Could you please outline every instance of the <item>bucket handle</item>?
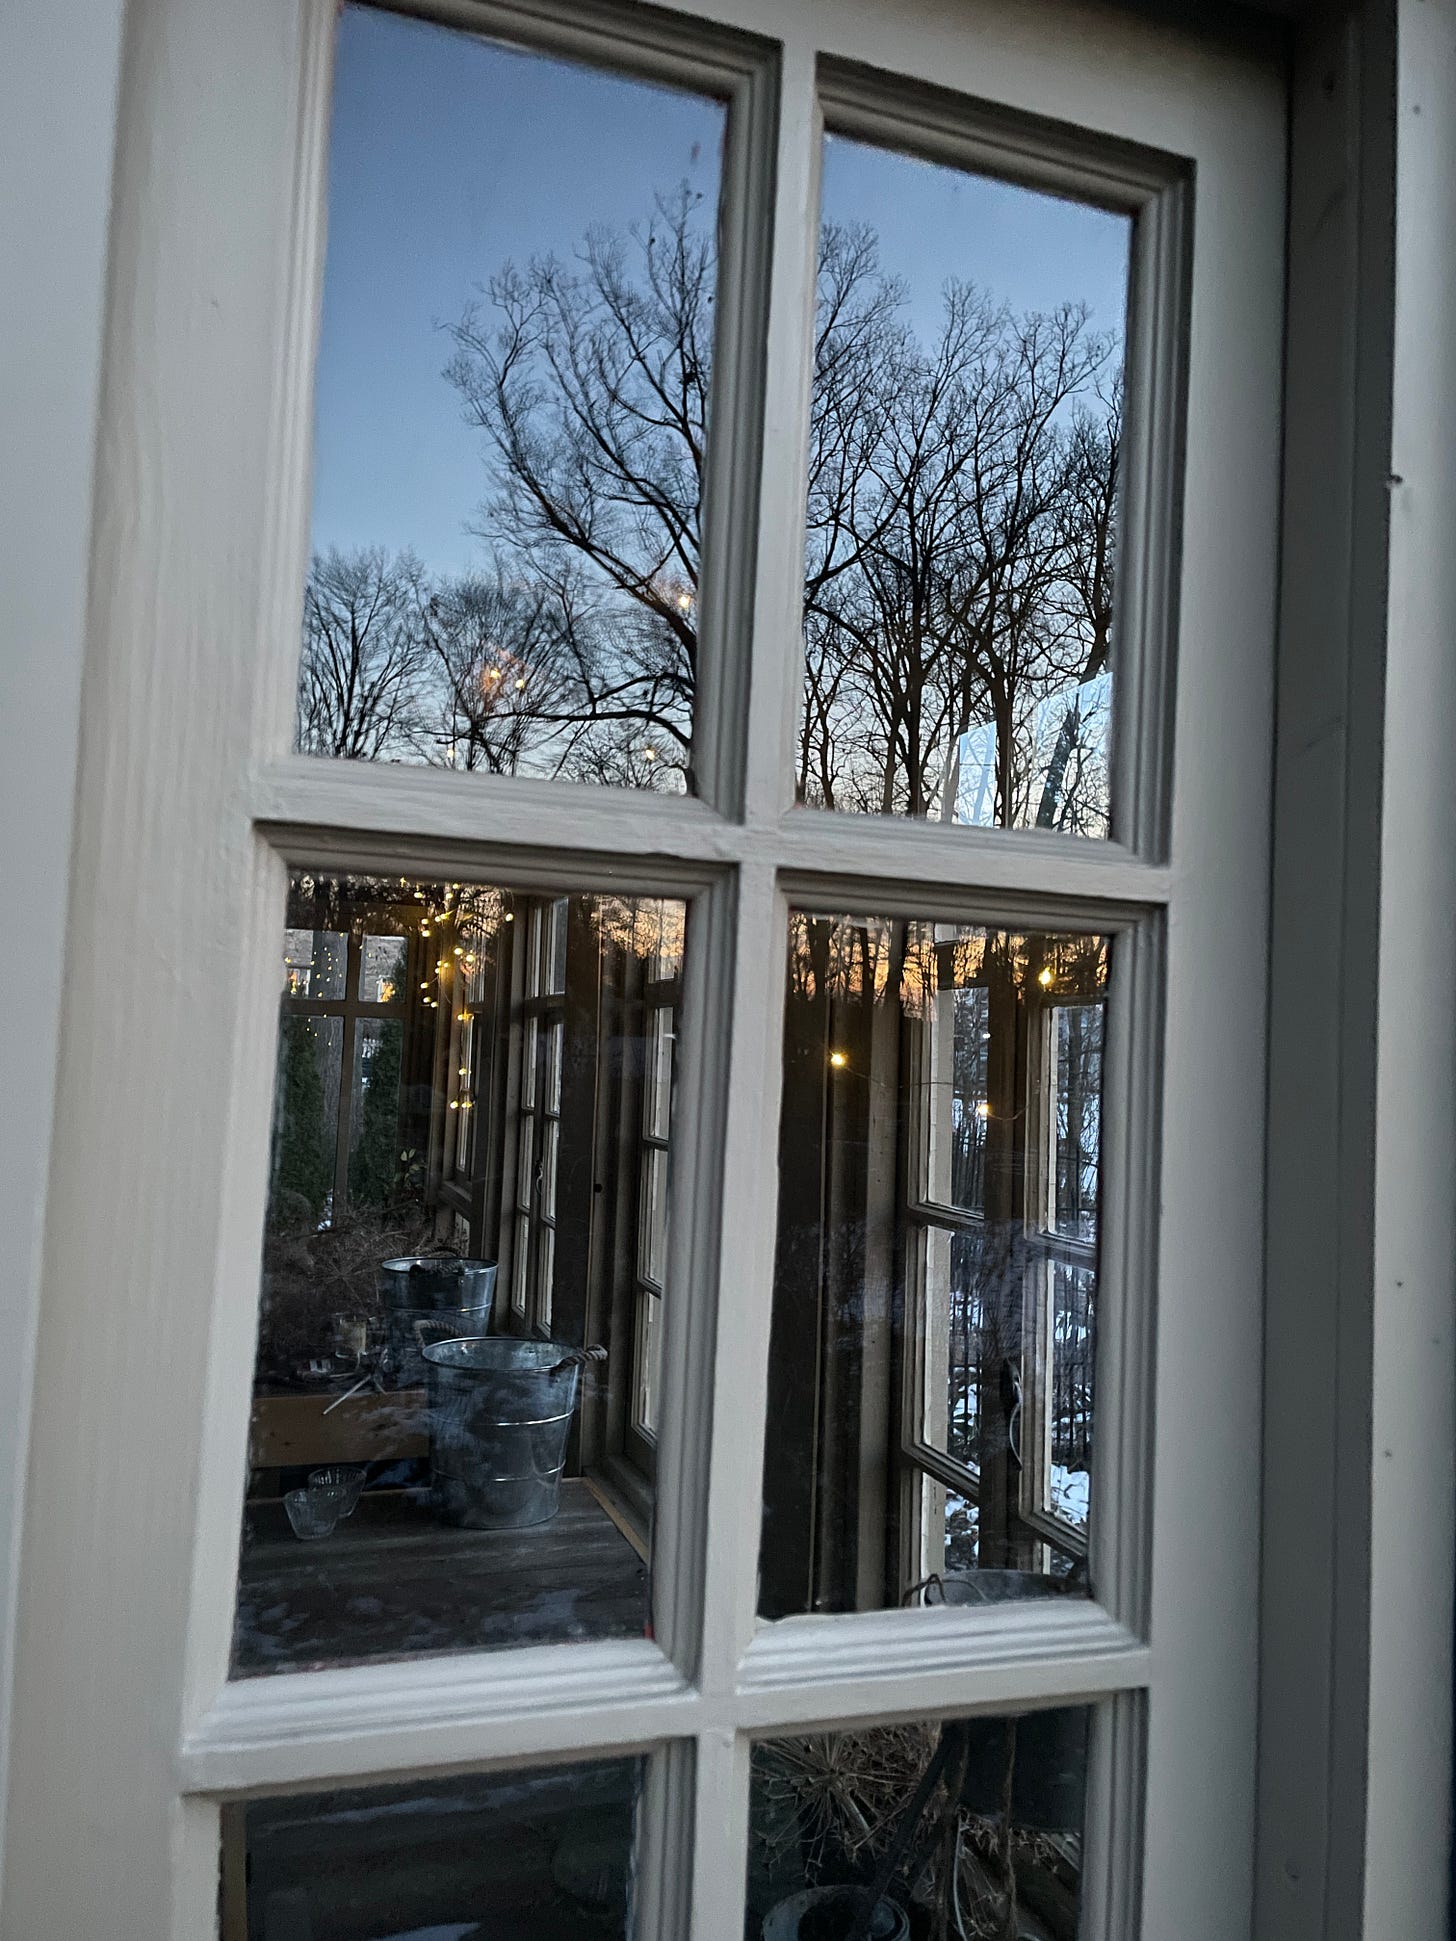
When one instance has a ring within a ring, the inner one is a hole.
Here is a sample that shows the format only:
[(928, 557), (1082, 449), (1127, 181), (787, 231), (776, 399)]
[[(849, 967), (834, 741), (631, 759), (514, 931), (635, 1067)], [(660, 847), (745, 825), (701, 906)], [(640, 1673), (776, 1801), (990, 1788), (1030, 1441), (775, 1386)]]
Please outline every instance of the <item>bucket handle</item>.
[(606, 1346), (594, 1345), (570, 1352), (546, 1371), (548, 1378), (561, 1374), (575, 1367), (583, 1367), (587, 1364), (605, 1362), (609, 1356)]
[[(458, 1332), (458, 1324), (438, 1317), (422, 1316), (414, 1319), (412, 1327), (417, 1347), (422, 1350), (428, 1345), (448, 1339), (472, 1339), (488, 1337), (462, 1337)], [(429, 1342), (424, 1338), (427, 1330), (430, 1336)]]

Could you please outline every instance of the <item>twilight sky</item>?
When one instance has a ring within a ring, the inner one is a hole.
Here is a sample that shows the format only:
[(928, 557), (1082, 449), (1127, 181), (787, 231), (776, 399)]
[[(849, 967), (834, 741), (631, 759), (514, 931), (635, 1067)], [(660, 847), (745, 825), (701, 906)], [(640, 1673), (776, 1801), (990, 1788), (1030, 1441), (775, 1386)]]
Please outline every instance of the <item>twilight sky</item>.
[[(455, 572), (480, 559), (481, 542), (465, 530), (487, 489), (483, 435), (462, 423), (456, 394), (440, 375), (450, 349), (446, 328), (503, 262), (551, 253), (569, 258), (593, 223), (621, 228), (650, 214), (654, 193), (690, 180), (711, 205), (717, 193), (725, 114), (721, 104), (482, 41), (466, 34), (350, 5), (340, 17), (330, 157), (329, 228), (316, 402), (313, 545), (412, 547), (435, 570)], [(1129, 230), (1127, 219), (831, 137), (824, 163), (824, 215), (839, 222), (868, 221), (880, 230), (882, 266), (909, 284), (911, 318), (923, 331), (935, 327), (945, 278), (970, 278), (1018, 310), (1086, 300), (1098, 329), (1122, 328)]]

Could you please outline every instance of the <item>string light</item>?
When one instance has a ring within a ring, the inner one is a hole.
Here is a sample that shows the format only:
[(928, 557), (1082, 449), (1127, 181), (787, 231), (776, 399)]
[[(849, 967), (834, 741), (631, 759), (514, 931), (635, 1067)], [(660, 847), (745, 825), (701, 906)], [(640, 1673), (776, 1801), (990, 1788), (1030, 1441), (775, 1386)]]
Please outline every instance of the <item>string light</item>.
[(846, 1054), (842, 1051), (832, 1051), (829, 1056), (829, 1062), (832, 1067), (839, 1069), (845, 1068), (848, 1062)]
[(1054, 980), (1054, 972), (1050, 966), (1046, 966), (1038, 973), (1038, 982), (1044, 988), (1049, 987)]

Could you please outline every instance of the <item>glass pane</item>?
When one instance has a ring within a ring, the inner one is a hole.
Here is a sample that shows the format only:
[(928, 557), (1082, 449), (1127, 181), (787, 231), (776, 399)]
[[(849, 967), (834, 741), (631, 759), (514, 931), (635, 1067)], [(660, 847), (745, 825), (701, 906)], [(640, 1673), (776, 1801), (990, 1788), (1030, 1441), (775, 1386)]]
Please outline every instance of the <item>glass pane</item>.
[(647, 1436), (655, 1436), (657, 1427), (657, 1396), (660, 1380), (661, 1339), (660, 1332), (660, 1297), (643, 1289), (639, 1298), (638, 1311), (636, 1410), (637, 1425)]
[(317, 379), (312, 560), (304, 607), (296, 745), (304, 752), (684, 792), (690, 786), (703, 485), (709, 418), (724, 103), (350, 4), (340, 16), (330, 141), (328, 241)]
[(283, 990), (290, 997), (315, 1000), (343, 998), (347, 974), (347, 938), (340, 933), (307, 929), (288, 929), (285, 934)]
[(669, 1008), (656, 1008), (649, 1013), (650, 1023), (648, 1042), (649, 1067), (645, 1129), (649, 1137), (667, 1139), (670, 1131), (670, 1103), (675, 1036), (673, 1011)]
[(1123, 350), (1131, 232), (1129, 218), (832, 134), (826, 137), (805, 569), (805, 703), (796, 758), (798, 798), (814, 806), (989, 827), (1041, 828), (1094, 837), (1108, 834)]
[(753, 1748), (746, 1941), (848, 1941), (853, 1934), (893, 1941), (935, 1936), (954, 1941), (1075, 1941), (1078, 1927), (1090, 1709), (1072, 1708), (1010, 1716), (864, 1727), (855, 1731), (763, 1741)]
[(512, 1266), (512, 1306), (515, 1313), (522, 1318), (526, 1315), (529, 1297), (532, 1224), (527, 1215), (517, 1217)]
[(1099, 1004), (1056, 1007), (1053, 1013), (1052, 1055), (1055, 1061), (1056, 1144), (1053, 1218), (1056, 1232), (1078, 1240), (1096, 1242), (1097, 1230), (1102, 1064), (1103, 1007)]
[(544, 989), (548, 994), (559, 995), (566, 990), (568, 904), (566, 899), (558, 899), (551, 906), (545, 921), (545, 942)]
[(348, 1186), (351, 1209), (391, 1207), (408, 1192), (404, 1174), (410, 1161), (401, 1142), (403, 1025), (396, 1019), (360, 1019), (355, 1025)]
[(660, 1288), (665, 1278), (667, 1234), (667, 1192), (668, 1158), (666, 1151), (659, 1147), (647, 1147), (643, 1154), (643, 1195), (640, 1269), (642, 1276)]
[(224, 1934), (240, 1941), (507, 1941), (624, 1941), (629, 1931), (634, 1818), (642, 1780), (642, 1760), (622, 1759), (533, 1771), (422, 1780), (403, 1787), (374, 1787), (252, 1801), (224, 1808), (220, 1899)]
[(332, 1217), (336, 1185), (343, 1029), (341, 1019), (290, 1012), (286, 1004), (281, 1018), (274, 1118), (270, 1202), (302, 1229), (328, 1224)]
[(981, 1258), (984, 1236), (978, 1231), (948, 1231), (925, 1229), (928, 1289), (925, 1312), (946, 1315), (947, 1341), (944, 1432), (934, 1440), (948, 1453), (972, 1468), (979, 1462), (979, 1441), (981, 1369), (983, 1355), (989, 1347), (988, 1316), (981, 1302)]
[(548, 1117), (541, 1122), (541, 1157), (538, 1176), (538, 1211), (547, 1218), (555, 1216), (557, 1202), (557, 1180), (560, 1137), (560, 1120)]
[(388, 935), (365, 935), (361, 945), (359, 994), (363, 1002), (387, 1004), (402, 1001), (407, 970), (407, 940), (404, 936)]
[(1096, 1274), (1092, 1269), (1056, 1262), (1053, 1268), (1053, 1403), (1049, 1427), (1051, 1444), (1045, 1507), (1085, 1532), (1089, 1513), (1090, 1482), (1089, 1469), (1092, 1441)]
[[(574, 940), (561, 1007), (537, 1037), (556, 1044), (559, 1117), (524, 1110), (519, 1062), (499, 1085), (473, 1086), (460, 1034), (494, 1020), (503, 1043), (520, 1032), (528, 982), (515, 952), (530, 948), (531, 926), (512, 922), (505, 895), (487, 886), (297, 876), (290, 889), (290, 914), (306, 902), (329, 920), (314, 927), (342, 939), (393, 938), (380, 913), (407, 910), (411, 960), (427, 954), (432, 976), (407, 978), (395, 1012), (372, 1015), (340, 986), (335, 1009), (285, 994), (281, 1003), (273, 1180), (268, 1212), (233, 1664), (234, 1675), (540, 1642), (650, 1634), (649, 1479), (625, 1473), (644, 1459), (635, 1426), (640, 1407), (640, 1170), (648, 1020), (640, 998), (654, 934), (628, 898), (571, 897), (567, 913)], [(465, 1116), (475, 1123), (481, 1174), (464, 1193), (433, 1163)]]
[(683, 934), (680, 904), (660, 900), (645, 905), (643, 911), (644, 925), (652, 930), (653, 942), (649, 963), (649, 980), (654, 983), (667, 982), (680, 977), (682, 968)]
[[(760, 1614), (892, 1608), (954, 1595), (1001, 1599), (1086, 1589), (1087, 1471), (1091, 1453), (1097, 1250), (1097, 1149), (1085, 1128), (1100, 1124), (1102, 1003), (1109, 975), (1109, 941), (1093, 935), (1027, 935), (971, 925), (793, 913), (788, 952), (778, 1228), (760, 1567)], [(1072, 1067), (1058, 1051), (1075, 1022), (1099, 1054), (1076, 1067), (1094, 1101), (1075, 1104), (1082, 1225), (1074, 1240), (1049, 1227)], [(915, 1182), (929, 1180), (939, 1197), (924, 1200)]]
[(523, 1111), (520, 1119), (517, 1148), (517, 1206), (523, 1209), (531, 1209), (534, 1205), (534, 1189), (538, 1160), (536, 1135), (538, 1120), (534, 1113)]
[(989, 1114), (988, 1071), (990, 1037), (987, 988), (983, 985), (957, 986), (952, 962), (948, 975), (943, 975), (927, 1016), (924, 1050), (926, 1065), (924, 1088), (928, 1144), (928, 1200), (970, 1212), (984, 1211), (986, 1123)]
[(564, 1021), (558, 1017), (549, 1021), (545, 1028), (545, 1061), (544, 1110), (551, 1114), (559, 1114), (561, 1108), (562, 1088), (562, 1067), (564, 1044)]
[(548, 1331), (552, 1328), (556, 1240), (556, 1232), (553, 1226), (542, 1223), (535, 1234), (537, 1267), (536, 1286), (537, 1310), (532, 1318), (538, 1330)]
[(522, 1105), (528, 1109), (536, 1107), (538, 1096), (538, 1075), (537, 1071), (539, 1027), (537, 1018), (533, 1015), (525, 1020), (523, 1034), (522, 1080)]

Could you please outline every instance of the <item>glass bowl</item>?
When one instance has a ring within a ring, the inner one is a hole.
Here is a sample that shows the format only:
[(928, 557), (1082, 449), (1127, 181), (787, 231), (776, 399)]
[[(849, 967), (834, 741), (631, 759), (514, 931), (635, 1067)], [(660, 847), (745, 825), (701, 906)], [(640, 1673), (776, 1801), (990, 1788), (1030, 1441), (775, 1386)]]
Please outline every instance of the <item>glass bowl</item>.
[(342, 1502), (341, 1495), (335, 1491), (315, 1491), (308, 1489), (295, 1489), (285, 1494), (282, 1502), (295, 1535), (302, 1540), (316, 1540), (332, 1534), (340, 1518)]
[(348, 1516), (356, 1509), (367, 1475), (367, 1465), (360, 1464), (323, 1466), (310, 1472), (307, 1485), (310, 1494), (336, 1496), (341, 1503), (340, 1516)]

